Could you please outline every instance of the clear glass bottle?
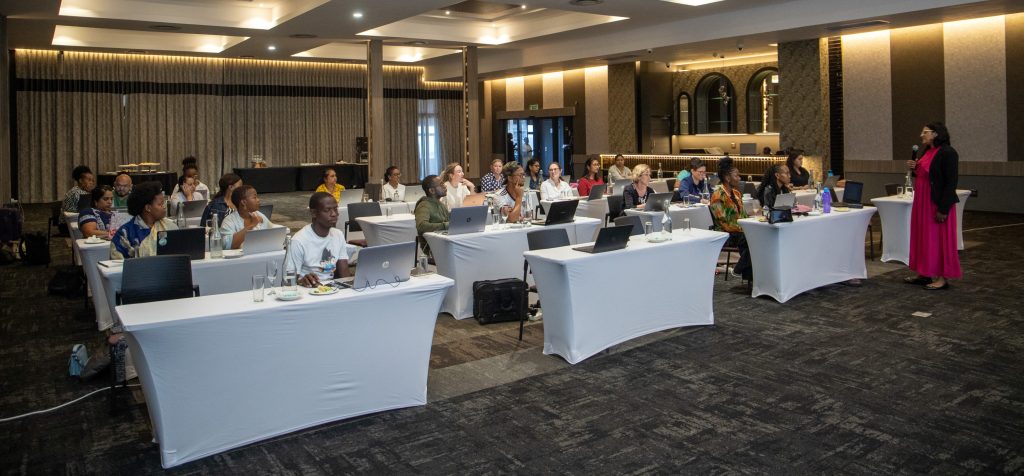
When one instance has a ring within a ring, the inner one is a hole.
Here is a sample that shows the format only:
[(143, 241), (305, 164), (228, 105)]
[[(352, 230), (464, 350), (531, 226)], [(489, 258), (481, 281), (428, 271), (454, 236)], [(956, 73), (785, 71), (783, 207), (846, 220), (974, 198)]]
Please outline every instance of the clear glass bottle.
[(658, 164), (658, 168), (657, 172), (658, 178), (660, 178), (664, 177), (662, 167), (662, 163), (659, 162)]
[(662, 217), (661, 223), (662, 229), (662, 234), (665, 239), (671, 239), (673, 228), (673, 224), (668, 207), (666, 207)]
[(222, 236), (219, 229), (220, 227), (217, 213), (213, 213), (211, 217), (210, 251), (210, 257), (214, 259), (221, 258), (223, 257), (223, 245)]
[(814, 211), (822, 211), (823, 202), (822, 204), (823, 199), (822, 192), (820, 188), (816, 188), (816, 192), (814, 200)]
[(177, 207), (176, 220), (176, 224), (179, 229), (183, 229), (187, 228), (187, 222), (184, 213), (184, 203), (180, 203)]

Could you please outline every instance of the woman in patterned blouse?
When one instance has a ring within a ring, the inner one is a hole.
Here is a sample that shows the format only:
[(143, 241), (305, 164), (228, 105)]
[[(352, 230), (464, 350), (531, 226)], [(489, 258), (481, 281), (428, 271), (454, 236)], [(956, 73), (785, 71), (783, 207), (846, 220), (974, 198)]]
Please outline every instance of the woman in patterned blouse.
[(731, 235), (727, 244), (738, 247), (740, 251), (740, 257), (733, 271), (747, 280), (752, 279), (752, 270), (748, 248), (742, 228), (738, 223), (739, 219), (747, 217), (743, 204), (742, 193), (739, 189), (740, 177), (738, 170), (733, 164), (731, 159), (725, 158), (719, 162), (719, 174), (723, 181), (714, 191), (710, 199), (710, 210), (713, 216), (716, 230), (727, 232)]

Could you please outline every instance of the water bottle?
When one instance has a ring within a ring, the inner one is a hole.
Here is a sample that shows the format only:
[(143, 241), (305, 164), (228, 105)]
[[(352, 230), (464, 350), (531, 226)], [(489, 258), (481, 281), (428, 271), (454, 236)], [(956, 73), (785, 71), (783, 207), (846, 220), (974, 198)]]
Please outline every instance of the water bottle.
[(816, 187), (816, 192), (814, 200), (814, 211), (821, 211), (823, 204), (823, 198), (822, 191)]
[(658, 178), (663, 178), (662, 163), (659, 162), (658, 165), (658, 171), (657, 169)]
[(183, 203), (178, 205), (177, 209), (176, 220), (176, 224), (179, 229), (185, 229), (187, 226), (187, 222), (184, 213), (184, 207)]
[(297, 277), (297, 271), (292, 263), (290, 259), (291, 251), (291, 242), (292, 238), (290, 235), (286, 235), (284, 243), (285, 248), (285, 252), (282, 270), (282, 286), (285, 290), (296, 291)]
[(666, 205), (662, 218), (661, 222), (662, 228), (662, 234), (664, 238), (669, 239), (671, 238), (673, 227), (672, 221), (668, 207)]
[(223, 245), (222, 236), (219, 229), (218, 217), (218, 213), (213, 213), (211, 217), (210, 253), (210, 257), (214, 259), (221, 258), (223, 257)]
[(823, 210), (823, 213), (828, 214), (831, 212), (831, 195), (828, 187), (824, 187), (824, 188), (821, 194), (821, 198)]

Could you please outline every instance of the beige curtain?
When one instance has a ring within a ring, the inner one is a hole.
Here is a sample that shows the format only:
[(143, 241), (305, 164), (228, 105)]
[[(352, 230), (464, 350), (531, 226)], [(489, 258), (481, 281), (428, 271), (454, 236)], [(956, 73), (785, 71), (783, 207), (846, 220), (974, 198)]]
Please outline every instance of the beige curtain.
[[(71, 185), (70, 172), (75, 165), (86, 164), (99, 173), (117, 170), (120, 163), (159, 162), (163, 169), (180, 171), (182, 157), (196, 156), (203, 180), (213, 186), (222, 173), (248, 164), (252, 155), (261, 155), (272, 167), (310, 162), (355, 161), (355, 137), (366, 135), (365, 114), (365, 65), (49, 51), (17, 50), (15, 57), (19, 194), (25, 202), (56, 201)], [(418, 99), (437, 98), (442, 163), (460, 158), (464, 136), (461, 118), (461, 83), (424, 83), (422, 67), (384, 67), (385, 96), (385, 158), (402, 168), (407, 181), (419, 176), (417, 135)]]

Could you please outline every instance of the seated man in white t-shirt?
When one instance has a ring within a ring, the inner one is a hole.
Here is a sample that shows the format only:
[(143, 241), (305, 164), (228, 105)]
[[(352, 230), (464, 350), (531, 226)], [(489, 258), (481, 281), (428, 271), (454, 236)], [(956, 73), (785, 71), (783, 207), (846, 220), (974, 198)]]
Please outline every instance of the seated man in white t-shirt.
[(291, 249), (289, 253), (289, 262), (297, 270), (299, 284), (308, 287), (314, 287), (327, 280), (349, 276), (348, 258), (343, 232), (335, 226), (338, 219), (338, 203), (331, 194), (324, 192), (316, 192), (310, 197), (309, 206), (312, 217), (311, 224), (300, 229), (291, 240)]

